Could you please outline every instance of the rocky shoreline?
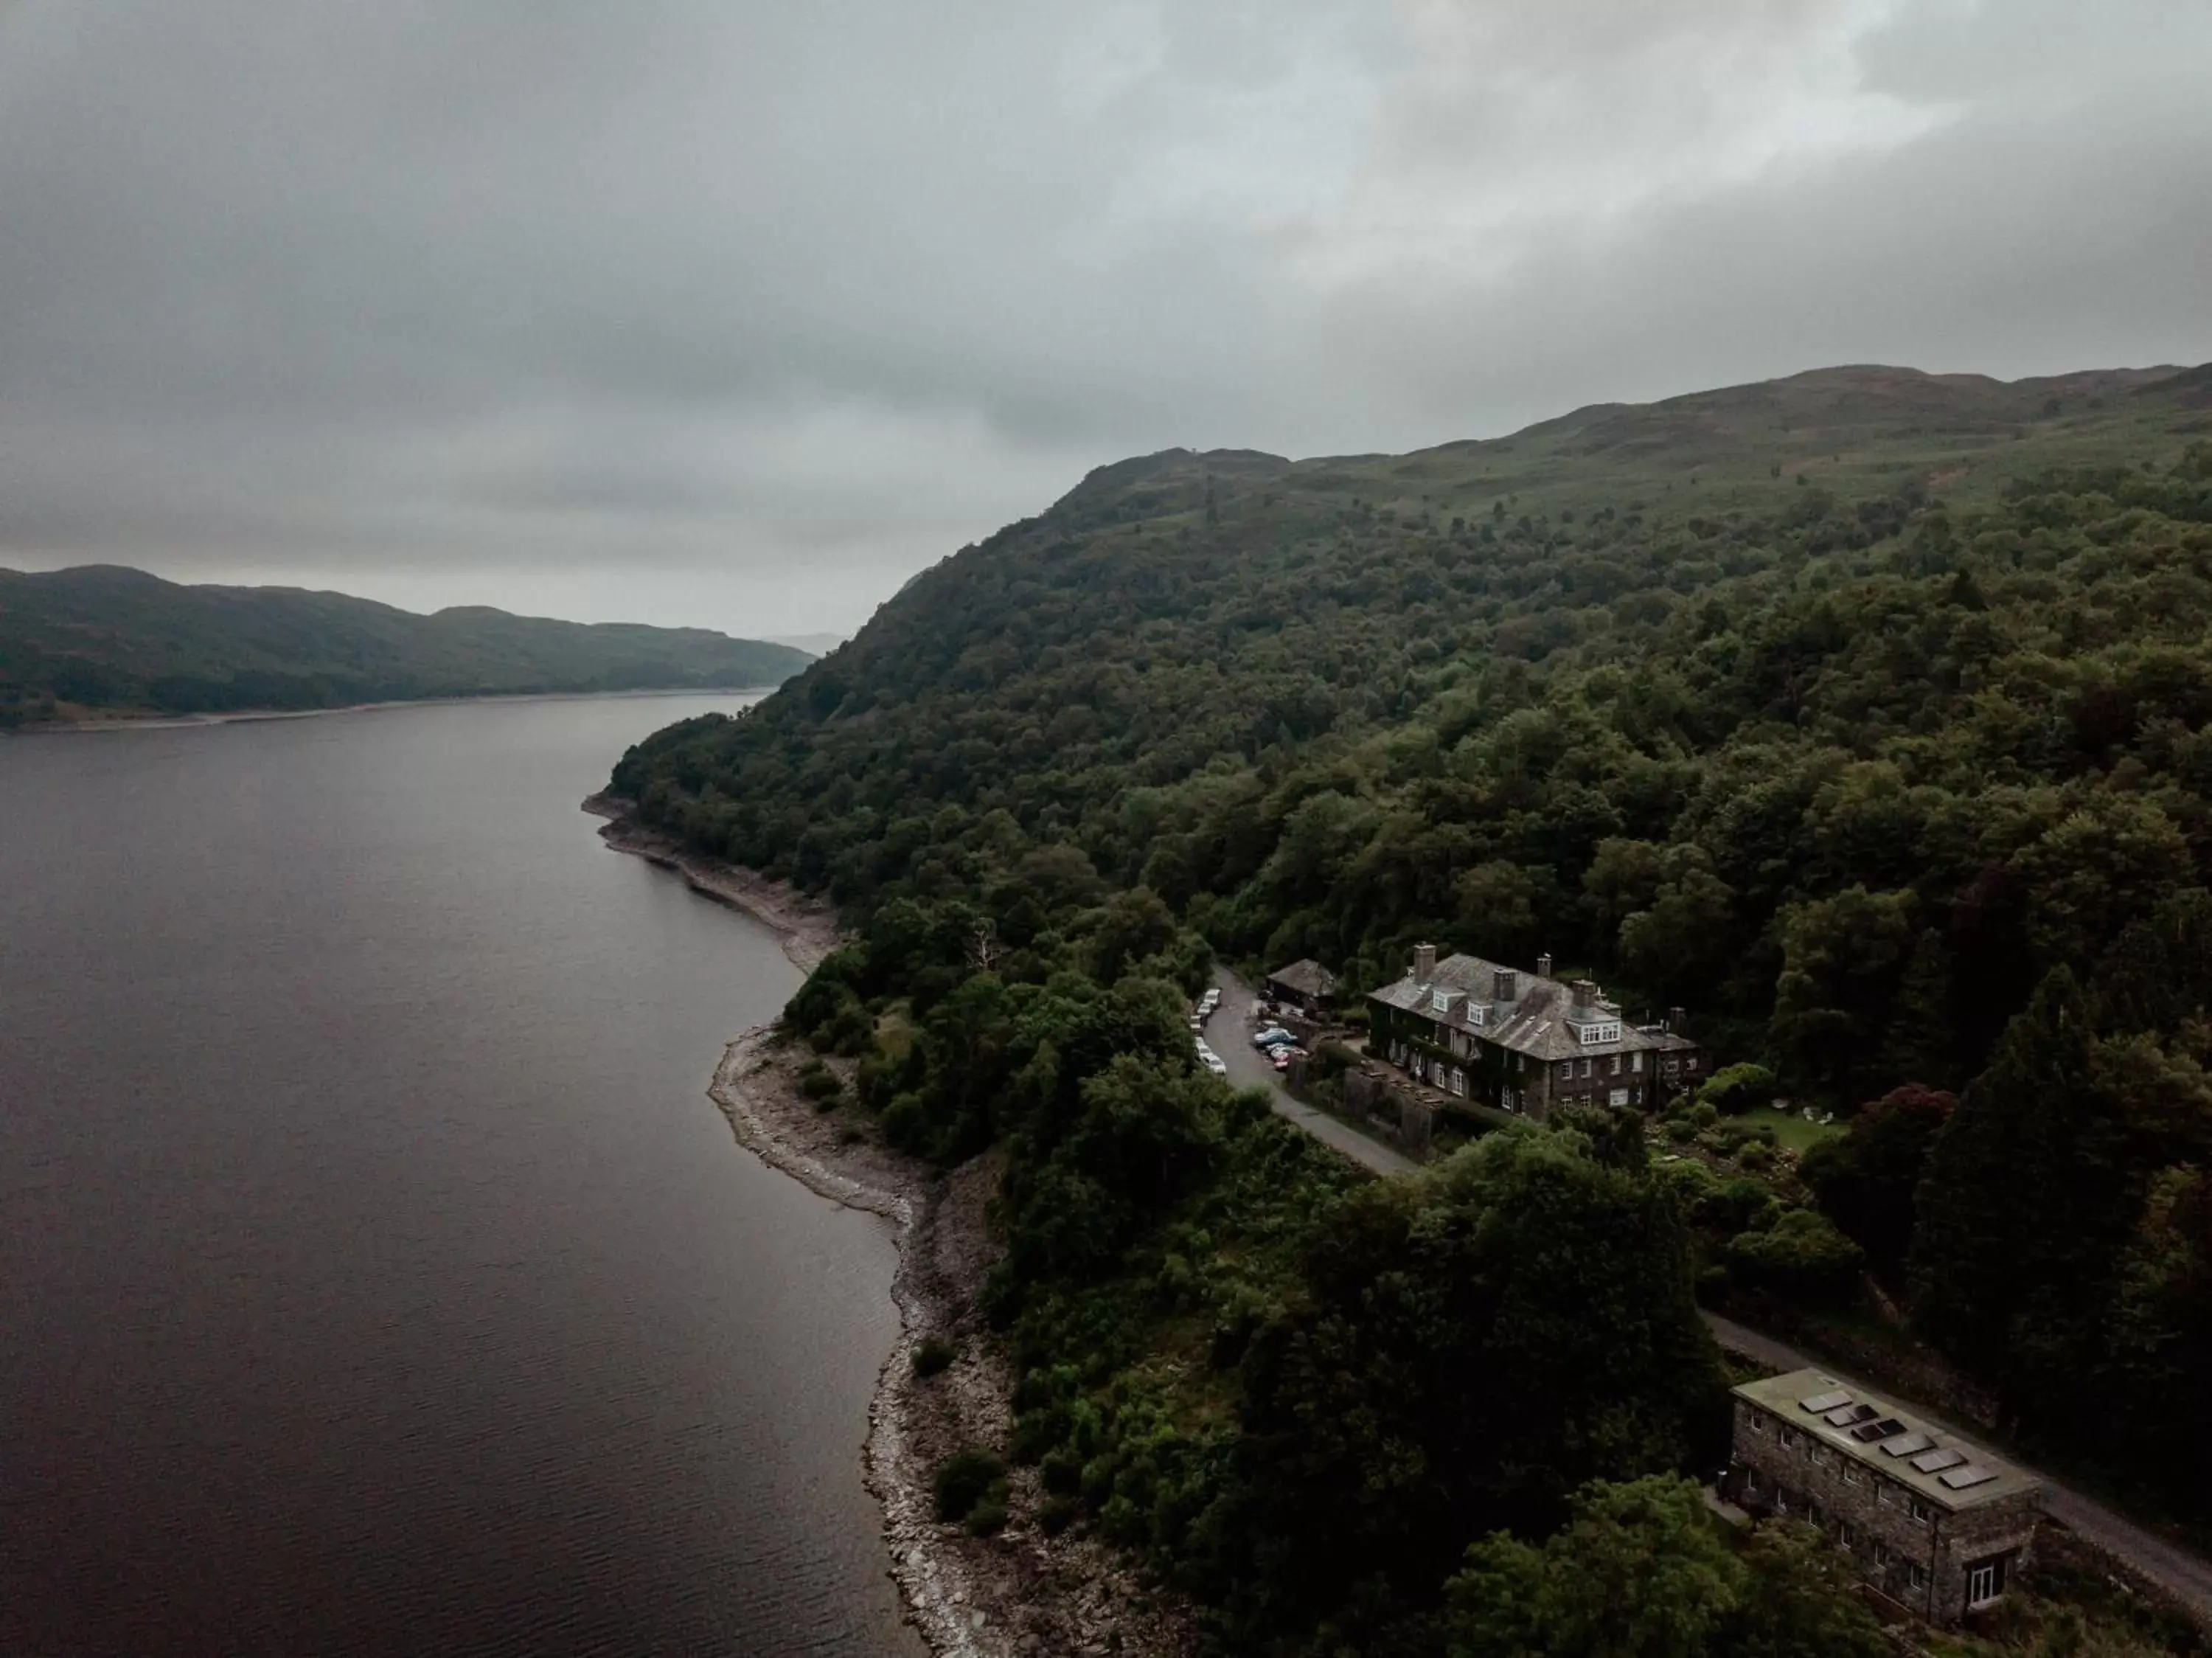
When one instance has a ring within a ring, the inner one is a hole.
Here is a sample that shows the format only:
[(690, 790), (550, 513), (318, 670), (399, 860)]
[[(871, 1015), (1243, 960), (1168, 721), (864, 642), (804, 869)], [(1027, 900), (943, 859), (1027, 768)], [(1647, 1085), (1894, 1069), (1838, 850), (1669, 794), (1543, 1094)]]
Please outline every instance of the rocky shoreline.
[[(945, 1173), (883, 1145), (848, 1090), (826, 1112), (802, 1092), (799, 1079), (810, 1051), (781, 1045), (772, 1026), (741, 1033), (725, 1051), (708, 1092), (744, 1147), (831, 1201), (886, 1217), (896, 1229), (899, 1262), (892, 1288), (903, 1334), (878, 1375), (865, 1454), (866, 1483), (883, 1508), (884, 1536), (908, 1617), (938, 1658), (1021, 1658), (1026, 1655), (1125, 1655), (1128, 1658), (1164, 1658), (1195, 1650), (1195, 1629), (1187, 1606), (1142, 1582), (1121, 1554), (1077, 1527), (1049, 1536), (1036, 1522), (1044, 1498), (1034, 1468), (1011, 1467), (1010, 1522), (995, 1535), (980, 1537), (934, 1517), (931, 1476), (943, 1457), (974, 1446), (1004, 1451), (1012, 1424), (1012, 1368), (976, 1310), (977, 1298), (998, 1252), (989, 1215), (1000, 1165), (989, 1155)], [(834, 916), (825, 906), (757, 873), (699, 856), (626, 817), (626, 802), (595, 795), (584, 808), (613, 820), (600, 832), (609, 845), (674, 870), (704, 895), (752, 915), (777, 932), (791, 960), (809, 970), (840, 942)], [(932, 1337), (951, 1344), (952, 1362), (932, 1376), (917, 1374), (914, 1349)], [(850, 1062), (823, 1061), (849, 1085)]]
[(583, 811), (610, 820), (599, 832), (608, 845), (680, 875), (693, 889), (713, 900), (750, 915), (777, 934), (787, 957), (803, 972), (811, 972), (842, 940), (832, 907), (756, 871), (703, 856), (684, 847), (676, 838), (637, 821), (631, 814), (634, 803), (619, 796), (597, 793), (580, 802)]

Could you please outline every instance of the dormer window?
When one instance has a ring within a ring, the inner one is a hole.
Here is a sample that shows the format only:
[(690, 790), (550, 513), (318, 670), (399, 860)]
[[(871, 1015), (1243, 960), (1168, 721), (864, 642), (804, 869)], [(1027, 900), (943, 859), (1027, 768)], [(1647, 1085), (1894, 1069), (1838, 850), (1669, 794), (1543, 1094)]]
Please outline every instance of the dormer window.
[(1578, 1027), (1578, 1039), (1584, 1046), (1619, 1041), (1621, 1038), (1623, 1027), (1620, 1021), (1612, 1021), (1583, 1025)]
[(1483, 1027), (1486, 1026), (1487, 1008), (1479, 1003), (1470, 1003), (1468, 1010), (1468, 1018), (1470, 1024), (1477, 1027)]
[(1431, 990), (1431, 1009), (1438, 1014), (1449, 1012), (1451, 1000), (1451, 993), (1448, 989), (1439, 986)]

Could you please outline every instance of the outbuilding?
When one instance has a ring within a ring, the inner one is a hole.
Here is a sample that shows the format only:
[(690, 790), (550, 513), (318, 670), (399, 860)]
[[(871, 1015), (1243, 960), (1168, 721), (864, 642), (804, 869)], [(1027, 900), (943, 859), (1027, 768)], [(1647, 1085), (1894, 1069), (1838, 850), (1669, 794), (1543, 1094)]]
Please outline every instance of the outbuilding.
[(1735, 1387), (1732, 1454), (1722, 1494), (1753, 1515), (1792, 1517), (1814, 1525), (1854, 1559), (1863, 1576), (1881, 1593), (1933, 1624), (1949, 1624), (2000, 1600), (2029, 1560), (2041, 1511), (2039, 1480), (1887, 1400), (1813, 1368)]
[(1334, 976), (1314, 960), (1304, 959), (1270, 973), (1266, 981), (1267, 992), (1274, 1001), (1297, 1008), (1316, 1022), (1328, 1019), (1334, 1012), (1336, 982)]

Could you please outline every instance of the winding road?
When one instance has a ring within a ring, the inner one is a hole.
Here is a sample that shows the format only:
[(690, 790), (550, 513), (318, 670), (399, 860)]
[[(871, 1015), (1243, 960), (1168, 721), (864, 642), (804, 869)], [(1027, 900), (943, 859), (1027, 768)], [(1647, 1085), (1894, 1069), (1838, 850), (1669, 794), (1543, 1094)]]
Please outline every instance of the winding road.
[[(1214, 975), (1223, 999), (1206, 1027), (1206, 1040), (1220, 1054), (1233, 1085), (1265, 1090), (1274, 1111), (1336, 1151), (1380, 1176), (1410, 1173), (1420, 1165), (1399, 1150), (1289, 1095), (1267, 1058), (1249, 1045), (1254, 992), (1238, 976), (1218, 966)], [(2209, 1631), (2212, 1631), (2212, 1563), (2130, 1521), (2113, 1509), (2014, 1457), (2007, 1459), (2045, 1481), (2043, 1505), (2046, 1513), (2081, 1537), (2109, 1552), (2174, 1596)], [(1843, 1383), (1899, 1400), (1925, 1418), (1972, 1444), (1979, 1436), (1957, 1428), (1941, 1415), (1887, 1386), (1869, 1383), (1814, 1356), (1711, 1312), (1702, 1314), (1723, 1349), (1779, 1371), (1816, 1367)]]

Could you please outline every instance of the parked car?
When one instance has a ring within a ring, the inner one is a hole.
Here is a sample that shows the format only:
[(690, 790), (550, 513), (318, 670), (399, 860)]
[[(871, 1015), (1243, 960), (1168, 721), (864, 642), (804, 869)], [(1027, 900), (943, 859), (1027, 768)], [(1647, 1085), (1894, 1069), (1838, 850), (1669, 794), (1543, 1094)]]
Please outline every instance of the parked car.
[(1273, 1067), (1279, 1071), (1286, 1071), (1293, 1059), (1307, 1057), (1305, 1049), (1293, 1045), (1274, 1046), (1271, 1051)]
[(1289, 1043), (1296, 1040), (1290, 1033), (1279, 1026), (1273, 1026), (1257, 1032), (1251, 1039), (1253, 1047), (1265, 1049), (1279, 1043)]
[(1218, 987), (1210, 987), (1204, 992), (1198, 1005), (1200, 1014), (1201, 1017), (1208, 1015), (1218, 1007), (1222, 994)]

